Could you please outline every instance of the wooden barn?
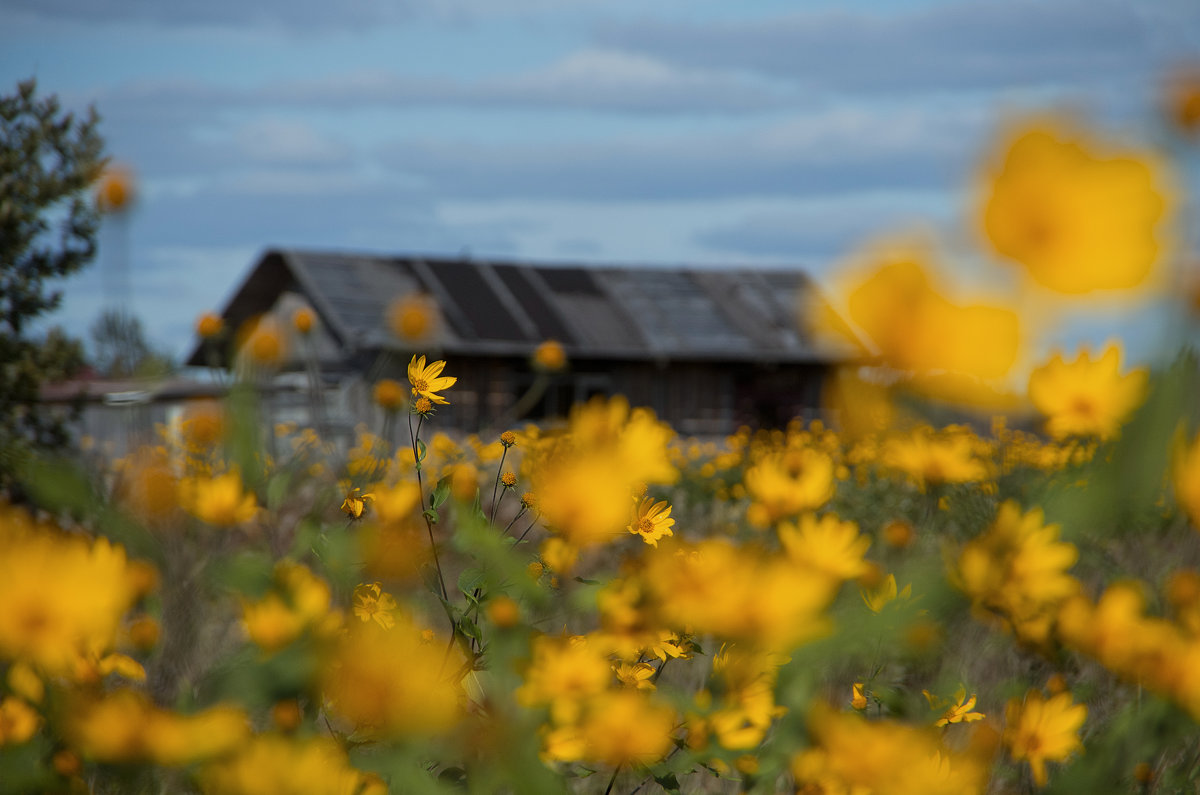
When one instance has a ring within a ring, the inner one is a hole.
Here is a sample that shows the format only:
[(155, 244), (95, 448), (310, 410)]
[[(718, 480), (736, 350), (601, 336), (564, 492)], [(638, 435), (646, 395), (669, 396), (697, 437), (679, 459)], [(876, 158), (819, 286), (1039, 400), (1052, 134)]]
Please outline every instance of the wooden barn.
[[(732, 270), (568, 265), (406, 255), (388, 256), (271, 249), (261, 257), (221, 311), (226, 328), (235, 329), (258, 315), (274, 314), (287, 329), (295, 309), (309, 306), (319, 319), (306, 349), (315, 352), (333, 418), (343, 424), (370, 419), (369, 383), (386, 376), (405, 381), (405, 366), (414, 352), (449, 360), (446, 374), (459, 377), (448, 406), (440, 408), (438, 425), (472, 431), (495, 427), (496, 422), (541, 419), (565, 414), (573, 403), (597, 395), (625, 395), (633, 404), (649, 406), (684, 435), (726, 434), (741, 424), (774, 426), (817, 411), (823, 378), (847, 353), (817, 349), (798, 321), (797, 310), (816, 288), (806, 275), (796, 270)], [(442, 319), (437, 337), (418, 348), (399, 339), (385, 322), (389, 305), (399, 297), (423, 294), (438, 306)], [(570, 362), (521, 418), (505, 414), (538, 377), (530, 358), (538, 344), (551, 339), (561, 342)], [(187, 363), (193, 367), (229, 363), (199, 342)], [(303, 402), (277, 410), (275, 418), (305, 421)], [(295, 345), (284, 370), (304, 371), (304, 360)]]

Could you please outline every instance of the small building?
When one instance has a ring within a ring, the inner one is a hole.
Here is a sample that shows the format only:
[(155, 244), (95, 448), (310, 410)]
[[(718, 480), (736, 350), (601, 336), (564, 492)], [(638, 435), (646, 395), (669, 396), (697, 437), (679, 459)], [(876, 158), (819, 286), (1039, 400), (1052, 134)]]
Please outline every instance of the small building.
[[(623, 394), (635, 405), (647, 405), (684, 435), (728, 434), (739, 425), (780, 426), (795, 416), (811, 416), (817, 410), (824, 376), (847, 353), (817, 349), (799, 321), (797, 309), (816, 296), (813, 282), (799, 270), (660, 268), (568, 265), (406, 255), (390, 256), (271, 249), (261, 256), (220, 312), (227, 328), (236, 329), (260, 315), (275, 315), (285, 328), (297, 307), (311, 307), (320, 322), (302, 346), (295, 346), (284, 368), (303, 373), (306, 356), (314, 359), (327, 392), (331, 417), (344, 423), (369, 419), (370, 382), (387, 376), (404, 382), (406, 365), (414, 352), (448, 360), (446, 374), (458, 377), (449, 406), (439, 408), (438, 425), (469, 431), (564, 415), (572, 404), (595, 395)], [(396, 337), (385, 320), (391, 302), (415, 293), (425, 295), (441, 310), (441, 327), (436, 337), (418, 348)], [(570, 362), (519, 418), (510, 415), (514, 402), (539, 380), (530, 359), (537, 345), (552, 338), (562, 344)], [(230, 366), (230, 351), (199, 342), (186, 363), (192, 366)], [(305, 421), (303, 400), (272, 418)]]

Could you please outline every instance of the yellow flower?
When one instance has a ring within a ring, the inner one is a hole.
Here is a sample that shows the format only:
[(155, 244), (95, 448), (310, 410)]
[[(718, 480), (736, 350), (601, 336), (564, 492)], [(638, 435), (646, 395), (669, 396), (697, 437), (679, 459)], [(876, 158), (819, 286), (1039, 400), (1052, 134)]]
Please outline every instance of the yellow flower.
[(374, 734), (414, 737), (439, 734), (451, 728), (459, 718), (460, 689), (454, 675), (461, 672), (463, 661), (456, 647), (437, 642), (436, 635), (424, 642), (422, 628), (400, 613), (393, 628), (385, 632), (368, 623), (353, 623), (338, 642), (331, 659), (323, 667), (321, 675), (322, 690), (334, 713), (348, 720), (361, 730)]
[(871, 590), (860, 590), (861, 595), (868, 608), (875, 613), (880, 613), (886, 605), (898, 599), (905, 600), (911, 597), (912, 584), (906, 585), (903, 590), (899, 591), (894, 574), (889, 574), (878, 588)]
[(276, 793), (304, 793), (312, 795), (346, 795), (353, 792), (362, 795), (385, 795), (387, 789), (379, 786), (374, 776), (362, 773), (350, 765), (343, 750), (331, 739), (320, 737), (304, 740), (287, 738), (273, 733), (254, 737), (240, 747), (235, 755), (206, 766), (199, 775), (201, 790), (208, 795), (272, 795)]
[(998, 253), (1023, 265), (1033, 280), (1055, 291), (1074, 294), (1136, 287), (1148, 277), (1161, 255), (1170, 199), (1158, 169), (1148, 154), (1136, 153), (1120, 157), (1107, 156), (1096, 151), (1094, 143), (1080, 135), (1046, 126), (1024, 130), (1010, 143), (1002, 161), (991, 168), (982, 221), (985, 232)]
[(43, 672), (72, 677), (89, 655), (102, 655), (114, 646), (123, 615), (143, 594), (146, 584), (140, 565), (127, 560), (124, 549), (102, 538), (93, 540), (77, 534), (67, 535), (52, 527), (34, 522), (25, 511), (0, 505), (0, 628), (0, 660), (24, 660)]
[(952, 399), (996, 399), (989, 389), (1007, 374), (1015, 361), (1021, 340), (1017, 313), (1002, 306), (955, 303), (933, 288), (923, 252), (884, 252), (877, 260), (873, 274), (848, 291), (846, 307), (849, 319), (857, 327), (860, 337), (887, 367), (913, 374), (913, 385), (927, 392)]
[(927, 427), (919, 427), (906, 436), (889, 439), (883, 451), (883, 463), (890, 468), (903, 472), (923, 491), (927, 485), (980, 481), (987, 477), (987, 470), (983, 461), (976, 457), (971, 438), (967, 433), (953, 432), (936, 433)]
[(359, 584), (354, 590), (354, 614), (365, 623), (373, 620), (385, 629), (390, 629), (395, 626), (395, 620), (392, 613), (397, 607), (397, 603), (393, 597), (382, 589), (381, 583), (377, 582), (369, 584)]
[(222, 332), (224, 325), (222, 318), (214, 313), (210, 312), (205, 312), (198, 317), (195, 324), (196, 333), (203, 339), (208, 340), (216, 337)]
[(560, 342), (553, 340), (546, 340), (537, 346), (533, 355), (533, 362), (536, 368), (547, 371), (559, 371), (566, 367), (567, 360), (565, 350)]
[(1001, 505), (995, 522), (985, 533), (969, 542), (960, 555), (955, 579), (960, 588), (970, 596), (975, 606), (984, 615), (1000, 615), (1008, 620), (1018, 636), (1035, 643), (1045, 642), (1050, 625), (1060, 604), (1078, 591), (1079, 583), (1066, 572), (1076, 561), (1078, 553), (1074, 545), (1058, 541), (1059, 526), (1044, 524), (1043, 510), (1035, 508), (1024, 514), (1015, 502), (1008, 501)]
[(292, 313), (292, 324), (296, 331), (302, 335), (308, 335), (312, 330), (314, 326), (316, 318), (315, 313), (310, 309), (306, 307), (299, 307)]
[(507, 430), (500, 434), (499, 439), (502, 445), (506, 448), (514, 446), (517, 442), (516, 434), (511, 431)]
[(983, 743), (971, 743), (961, 752), (947, 751), (933, 730), (909, 726), (888, 720), (866, 720), (861, 714), (836, 711), (819, 705), (810, 715), (809, 726), (813, 747), (793, 757), (791, 769), (801, 792), (844, 793), (883, 793), (933, 795), (982, 795), (986, 790), (990, 769), (989, 749), (981, 747)]
[[(242, 606), (243, 624), (249, 638), (265, 652), (272, 653), (291, 643), (308, 627), (321, 626), (330, 616), (331, 592), (327, 583), (315, 575), (305, 566), (281, 560), (276, 566), (273, 577), (273, 589), (257, 602), (244, 602)], [(333, 613), (334, 625), (340, 616)]]
[(869, 704), (864, 692), (864, 684), (860, 682), (855, 682), (852, 686), (852, 694), (851, 705), (853, 709), (861, 711), (866, 709)]
[(864, 573), (868, 567), (862, 557), (870, 545), (870, 538), (859, 533), (858, 525), (851, 521), (841, 521), (835, 514), (826, 514), (819, 518), (810, 513), (802, 515), (798, 524), (781, 523), (778, 532), (781, 543), (789, 559), (814, 572), (838, 581), (854, 578)]
[(24, 702), (19, 699), (10, 696), (0, 701), (0, 746), (21, 744), (30, 739), (41, 723), (41, 719), (37, 712)]
[(517, 701), (526, 706), (549, 704), (554, 721), (562, 723), (573, 722), (578, 716), (586, 700), (605, 691), (611, 681), (613, 672), (606, 654), (593, 643), (585, 642), (572, 643), (569, 639), (540, 636), (533, 640), (531, 664), (525, 674), (524, 684), (516, 691)]
[(657, 670), (651, 663), (639, 662), (632, 664), (625, 662), (613, 663), (613, 670), (618, 680), (624, 687), (637, 689), (652, 690), (656, 687), (652, 680)]
[(440, 313), (437, 305), (429, 296), (415, 293), (398, 298), (391, 303), (387, 311), (387, 322), (393, 333), (401, 340), (408, 343), (418, 343), (427, 341), (436, 334), (440, 321)]
[(672, 508), (666, 500), (657, 502), (649, 497), (644, 497), (635, 510), (632, 522), (628, 525), (627, 530), (632, 534), (640, 536), (645, 543), (656, 547), (659, 540), (665, 536), (673, 535), (672, 528), (676, 521), (670, 516)]
[(406, 396), (400, 383), (392, 379), (385, 378), (378, 381), (373, 388), (373, 399), (376, 404), (387, 411), (392, 412), (403, 406)]
[(1037, 786), (1045, 786), (1048, 779), (1045, 763), (1049, 761), (1063, 762), (1073, 753), (1083, 747), (1078, 734), (1087, 716), (1087, 706), (1073, 703), (1070, 693), (1061, 693), (1045, 701), (1039, 691), (1029, 690), (1023, 704), (1014, 698), (1007, 705), (1003, 740), (1015, 761), (1025, 760), (1029, 762)]
[(946, 708), (940, 718), (933, 724), (937, 727), (944, 727), (950, 724), (979, 721), (986, 717), (985, 714), (971, 711), (975, 706), (977, 699), (974, 693), (967, 699), (965, 687), (960, 686), (955, 694), (953, 703), (946, 704), (926, 690), (922, 691), (930, 705), (934, 709)]
[(766, 455), (747, 470), (744, 479), (745, 487), (760, 509), (766, 524), (819, 507), (832, 498), (834, 491), (834, 470), (832, 460), (825, 454), (808, 448)]
[(135, 178), (129, 167), (121, 164), (107, 166), (96, 185), (96, 202), (99, 210), (104, 213), (118, 213), (128, 208), (135, 198)]
[(353, 488), (346, 496), (340, 508), (348, 516), (356, 520), (361, 518), (364, 512), (366, 503), (374, 498), (374, 494), (370, 493), (362, 494), (360, 488)]
[(73, 747), (79, 750), (84, 757), (103, 762), (126, 762), (151, 761), (166, 765), (184, 765), (228, 753), (243, 743), (250, 733), (248, 717), (240, 709), (228, 706), (217, 706), (192, 715), (183, 715), (161, 709), (153, 705), (145, 695), (129, 689), (122, 689), (101, 697), (83, 697), (74, 703), (69, 713), (64, 732)]
[(676, 725), (676, 715), (671, 707), (654, 701), (645, 693), (635, 690), (620, 690), (602, 694), (589, 701), (580, 720), (572, 725), (560, 726), (546, 733), (544, 756), (565, 761), (585, 761), (613, 766), (631, 765), (650, 765), (662, 758), (672, 746), (671, 735)]
[(220, 526), (231, 526), (252, 520), (258, 512), (254, 493), (244, 492), (241, 478), (238, 472), (232, 471), (215, 477), (195, 477), (183, 479), (179, 485), (181, 503), (186, 510), (207, 523)]
[(517, 476), (511, 471), (506, 471), (500, 476), (500, 481), (503, 486), (508, 489), (516, 487), (517, 481)]
[(408, 376), (412, 389), (412, 395), (427, 398), (434, 403), (445, 405), (449, 402), (437, 393), (443, 390), (448, 389), (456, 383), (457, 377), (445, 377), (440, 375), (445, 366), (446, 362), (441, 360), (433, 362), (427, 365), (425, 356), (418, 357), (414, 356), (408, 367)]
[(279, 322), (272, 315), (265, 315), (247, 321), (239, 331), (237, 349), (251, 363), (260, 367), (273, 368), (281, 365), (288, 353), (286, 339)]
[(1116, 436), (1121, 424), (1143, 400), (1147, 379), (1146, 370), (1138, 369), (1120, 376), (1120, 346), (1111, 343), (1097, 361), (1092, 361), (1090, 353), (1084, 349), (1074, 362), (1066, 363), (1058, 353), (1047, 363), (1030, 373), (1029, 396), (1036, 408), (1047, 417), (1047, 430), (1056, 440), (1071, 436), (1096, 436), (1103, 440)]

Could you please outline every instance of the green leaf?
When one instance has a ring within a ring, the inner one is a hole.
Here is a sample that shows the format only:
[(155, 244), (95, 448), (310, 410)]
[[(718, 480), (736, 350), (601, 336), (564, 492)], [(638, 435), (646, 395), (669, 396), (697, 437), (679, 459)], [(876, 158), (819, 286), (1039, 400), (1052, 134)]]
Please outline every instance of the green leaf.
[(431, 508), (436, 509), (446, 502), (450, 492), (450, 486), (449, 477), (441, 479), (435, 487), (431, 495)]
[(430, 508), (425, 510), (422, 515), (432, 524), (437, 524), (439, 520), (438, 512), (434, 509)]
[(670, 793), (680, 793), (680, 785), (674, 773), (669, 773), (659, 776), (654, 776), (654, 780), (666, 791)]
[(468, 568), (461, 573), (458, 580), (458, 586), (460, 591), (466, 595), (470, 595), (483, 585), (486, 579), (485, 573), (482, 569), (476, 568)]
[(416, 457), (418, 465), (426, 459), (427, 451), (427, 447), (424, 441), (418, 438), (415, 442), (417, 453), (417, 457)]

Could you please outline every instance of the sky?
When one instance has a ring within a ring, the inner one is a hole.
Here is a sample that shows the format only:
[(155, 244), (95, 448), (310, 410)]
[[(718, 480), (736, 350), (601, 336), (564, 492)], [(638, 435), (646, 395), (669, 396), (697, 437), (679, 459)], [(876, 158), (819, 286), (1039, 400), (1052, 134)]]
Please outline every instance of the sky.
[[(824, 283), (863, 242), (917, 231), (938, 240), (964, 282), (988, 285), (988, 270), (1012, 267), (988, 260), (977, 232), (977, 173), (1006, 127), (1032, 114), (1069, 110), (1110, 137), (1154, 139), (1158, 88), (1167, 69), (1200, 59), (1200, 4), (1192, 0), (889, 0), (841, 2), (690, 0), (263, 0), (0, 0), (0, 92), (31, 76), (72, 110), (95, 105), (110, 155), (137, 173), (140, 200), (129, 216), (105, 222), (97, 263), (63, 283), (64, 304), (52, 319), (81, 337), (105, 306), (123, 305), (141, 318), (155, 346), (179, 356), (188, 351), (197, 314), (221, 307), (264, 249), (279, 247), (605, 264), (803, 267)], [(1151, 321), (1119, 319), (1108, 309), (1066, 321), (1064, 335), (1100, 340), (1134, 323), (1132, 347), (1148, 347), (1158, 334)], [(1181, 182), (1200, 185), (1194, 158)]]

